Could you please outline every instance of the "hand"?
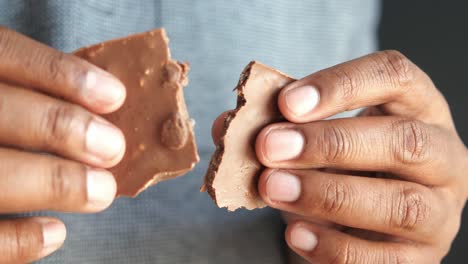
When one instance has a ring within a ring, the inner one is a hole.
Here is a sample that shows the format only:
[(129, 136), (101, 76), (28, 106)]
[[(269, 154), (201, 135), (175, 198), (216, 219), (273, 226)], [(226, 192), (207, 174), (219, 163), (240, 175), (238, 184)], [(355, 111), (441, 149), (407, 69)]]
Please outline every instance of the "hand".
[[(427, 75), (401, 54), (393, 50), (377, 53), (318, 72), (294, 83), (282, 90), (278, 102), (281, 112), (291, 123), (274, 124), (267, 127), (258, 135), (256, 146), (258, 159), (268, 168), (262, 173), (259, 183), (259, 190), (263, 198), (270, 206), (295, 215), (300, 219), (290, 223), (286, 232), (286, 240), (291, 249), (309, 261), (315, 263), (439, 263), (446, 254), (459, 228), (461, 215), (468, 193), (468, 152), (456, 132), (447, 103)], [(342, 111), (370, 106), (362, 116), (346, 119), (319, 121)], [(324, 220), (336, 224), (330, 226), (307, 221), (315, 219)], [(321, 168), (332, 168), (331, 172)]]
[[(384, 51), (335, 66), (315, 73), (291, 84), (283, 89), (278, 98), (278, 106), (289, 122), (269, 125), (257, 136), (256, 147), (258, 158), (267, 168), (259, 178), (259, 193), (269, 206), (284, 211), (289, 224), (286, 233), (286, 240), (290, 248), (311, 263), (439, 263), (447, 253), (459, 228), (461, 215), (468, 193), (468, 151), (457, 134), (446, 102), (427, 75), (397, 51)], [(340, 112), (367, 107), (361, 116), (347, 119), (323, 120)]]
[[(87, 213), (100, 211), (108, 207), (113, 201), (116, 191), (116, 184), (112, 174), (103, 169), (115, 165), (122, 158), (125, 147), (125, 140), (120, 130), (96, 114), (114, 112), (125, 100), (125, 88), (119, 81), (104, 71), (74, 56), (62, 53), (5, 28), (0, 29), (0, 214), (7, 214), (39, 210), (50, 210)], [(64, 224), (57, 219), (46, 217), (33, 217), (0, 221), (0, 263), (22, 263), (31, 262), (52, 253), (62, 245), (66, 235)]]

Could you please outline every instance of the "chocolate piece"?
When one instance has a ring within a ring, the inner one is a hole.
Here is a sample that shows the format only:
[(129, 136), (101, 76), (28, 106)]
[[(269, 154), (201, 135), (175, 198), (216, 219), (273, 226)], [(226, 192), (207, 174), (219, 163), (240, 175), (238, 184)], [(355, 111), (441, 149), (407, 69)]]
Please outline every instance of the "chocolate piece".
[(252, 209), (264, 207), (265, 205), (258, 193), (257, 188), (258, 175), (262, 172), (263, 167), (256, 157), (255, 142), (257, 134), (268, 124), (285, 120), (280, 113), (277, 107), (277, 97), (281, 88), (295, 80), (282, 73), (257, 62), (251, 62), (243, 71), (236, 89), (238, 94), (237, 105), (236, 109), (230, 112), (226, 118), (223, 132), (209, 166), (202, 191), (206, 190), (219, 207), (226, 207), (230, 212), (240, 208)]
[(183, 86), (188, 85), (187, 77), (188, 65), (171, 60), (168, 45), (168, 39), (163, 28), (153, 31), (129, 36), (125, 38), (106, 42), (78, 50), (75, 54), (106, 70), (121, 80), (127, 88), (127, 97), (123, 106), (117, 112), (103, 116), (122, 130), (126, 138), (127, 146), (125, 155), (122, 161), (110, 170), (116, 177), (118, 188), (117, 195), (135, 196), (149, 186), (164, 180), (184, 174), (192, 169), (199, 160), (193, 133), (193, 127), (186, 108), (183, 93)]

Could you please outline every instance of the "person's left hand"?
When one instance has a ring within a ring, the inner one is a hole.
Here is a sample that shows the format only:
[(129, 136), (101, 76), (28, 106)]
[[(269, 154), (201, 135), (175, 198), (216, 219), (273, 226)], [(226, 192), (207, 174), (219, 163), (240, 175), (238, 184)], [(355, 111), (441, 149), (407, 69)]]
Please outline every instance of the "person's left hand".
[[(286, 233), (286, 240), (291, 249), (312, 263), (439, 263), (449, 250), (452, 242), (459, 229), (461, 214), (468, 195), (468, 151), (456, 132), (447, 103), (427, 75), (397, 51), (384, 51), (341, 64), (315, 73), (289, 85), (282, 90), (278, 99), (279, 108), (289, 122), (269, 125), (257, 137), (256, 147), (258, 159), (267, 167), (259, 179), (259, 192), (268, 205), (288, 213), (286, 218), (290, 219)], [(369, 107), (358, 117), (330, 120), (322, 120), (341, 112), (362, 107)]]

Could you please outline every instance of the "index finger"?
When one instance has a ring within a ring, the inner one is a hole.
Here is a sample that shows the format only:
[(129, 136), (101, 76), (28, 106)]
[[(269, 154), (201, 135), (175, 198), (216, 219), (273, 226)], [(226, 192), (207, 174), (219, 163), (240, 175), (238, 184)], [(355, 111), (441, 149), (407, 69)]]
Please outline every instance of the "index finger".
[(79, 58), (72, 55), (63, 53), (6, 28), (0, 27), (0, 80), (2, 80), (39, 90), (48, 94), (58, 97), (62, 97), (70, 101), (84, 106), (92, 111), (99, 113), (106, 113), (114, 111), (124, 103), (126, 92), (124, 85), (115, 77), (103, 70)]
[(363, 107), (380, 105), (382, 110), (386, 113), (416, 119), (431, 124), (441, 125), (445, 127), (452, 127), (450, 112), (447, 104), (443, 97), (426, 74), (402, 54), (396, 51), (383, 51), (337, 65), (310, 75), (289, 85), (282, 90), (278, 99), (278, 104), (282, 113), (289, 121), (299, 123), (308, 122), (323, 119), (344, 111), (357, 109)]

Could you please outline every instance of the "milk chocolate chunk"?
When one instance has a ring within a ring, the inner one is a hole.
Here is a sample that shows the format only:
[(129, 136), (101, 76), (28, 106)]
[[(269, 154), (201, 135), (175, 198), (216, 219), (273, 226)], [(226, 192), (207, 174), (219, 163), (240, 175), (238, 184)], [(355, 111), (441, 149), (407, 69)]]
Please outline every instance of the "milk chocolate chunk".
[(184, 174), (192, 169), (199, 160), (195, 143), (192, 123), (187, 111), (183, 95), (183, 86), (187, 85), (188, 81), (187, 77), (188, 65), (172, 60), (168, 47), (168, 39), (163, 28), (156, 30), (102, 43), (76, 51), (75, 55), (83, 58), (109, 72), (121, 80), (127, 88), (127, 97), (123, 106), (117, 112), (103, 116), (122, 130), (126, 138), (127, 146), (125, 155), (122, 161), (110, 170), (116, 177), (118, 190), (116, 195), (135, 196), (149, 186), (164, 180)]
[(240, 208), (252, 209), (264, 207), (265, 205), (258, 193), (257, 188), (258, 175), (262, 172), (263, 167), (256, 157), (255, 142), (257, 134), (268, 124), (285, 120), (277, 107), (277, 97), (281, 88), (295, 80), (282, 73), (257, 62), (251, 62), (243, 71), (236, 89), (238, 94), (237, 105), (236, 109), (230, 112), (225, 120), (223, 132), (209, 166), (202, 189), (207, 191), (219, 207), (226, 207), (230, 212)]

